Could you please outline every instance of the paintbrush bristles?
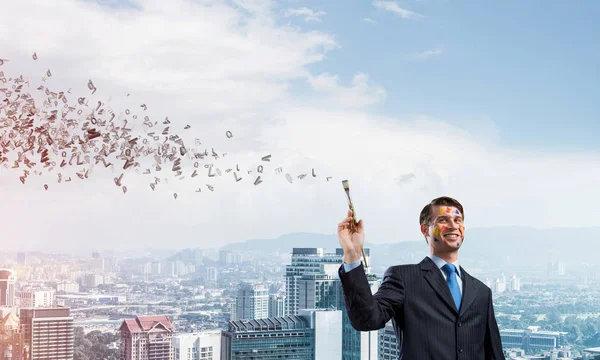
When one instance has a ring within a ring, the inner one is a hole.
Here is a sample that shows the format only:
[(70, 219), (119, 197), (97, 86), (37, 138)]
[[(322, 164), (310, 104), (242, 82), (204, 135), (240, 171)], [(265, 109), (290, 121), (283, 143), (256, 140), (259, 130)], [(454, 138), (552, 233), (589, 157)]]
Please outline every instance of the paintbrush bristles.
[(343, 180), (342, 183), (345, 190), (347, 193), (349, 190), (349, 184), (348, 180)]
[(352, 212), (353, 218), (354, 223), (356, 224), (358, 223), (356, 217), (355, 211), (353, 206), (350, 194), (349, 183), (349, 181), (347, 180), (343, 180), (342, 183), (343, 186), (347, 196), (349, 208)]

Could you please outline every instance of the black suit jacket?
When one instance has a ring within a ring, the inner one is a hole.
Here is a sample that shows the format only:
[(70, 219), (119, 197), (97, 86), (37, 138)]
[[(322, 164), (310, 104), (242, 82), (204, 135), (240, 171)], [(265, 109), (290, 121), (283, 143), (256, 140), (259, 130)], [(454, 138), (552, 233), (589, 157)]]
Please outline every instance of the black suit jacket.
[(483, 283), (470, 275), (461, 267), (463, 285), (461, 308), (457, 310), (448, 286), (438, 267), (431, 258), (427, 257), (418, 264), (392, 266), (386, 270), (382, 283), (376, 293), (372, 294), (362, 264), (346, 273), (341, 265), (339, 272), (349, 319), (353, 327), (359, 331), (369, 331), (382, 329), (391, 318), (400, 348), (400, 360), (495, 360), (504, 359), (500, 335), (493, 308), (491, 290)]

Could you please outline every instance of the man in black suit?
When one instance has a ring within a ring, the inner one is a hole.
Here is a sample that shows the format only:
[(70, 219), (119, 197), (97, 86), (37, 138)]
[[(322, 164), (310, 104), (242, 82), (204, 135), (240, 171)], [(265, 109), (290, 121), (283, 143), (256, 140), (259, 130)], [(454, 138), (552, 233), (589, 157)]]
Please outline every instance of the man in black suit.
[(417, 264), (390, 266), (385, 272), (382, 283), (376, 293), (372, 294), (361, 260), (361, 250), (364, 244), (364, 234), (363, 219), (355, 224), (352, 218), (352, 211), (348, 211), (348, 215), (338, 226), (338, 238), (344, 253), (344, 263), (339, 270), (348, 316), (353, 327), (359, 331), (369, 331), (381, 329), (392, 319), (400, 350), (400, 360), (477, 360), (493, 360), (504, 359), (500, 335), (493, 308), (491, 290), (482, 282), (468, 274), (458, 263), (458, 252), (464, 240), (464, 213), (462, 205), (455, 199), (448, 197), (439, 197), (424, 207), (420, 215), (421, 231), (430, 249), (430, 254)]

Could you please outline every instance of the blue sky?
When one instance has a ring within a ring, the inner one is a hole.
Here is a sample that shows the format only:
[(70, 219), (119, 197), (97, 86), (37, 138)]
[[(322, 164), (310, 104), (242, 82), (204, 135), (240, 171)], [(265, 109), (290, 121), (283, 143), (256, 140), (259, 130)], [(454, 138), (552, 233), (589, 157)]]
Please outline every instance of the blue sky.
[[(368, 242), (376, 243), (422, 239), (416, 221), (423, 204), (442, 194), (458, 198), (468, 210), (468, 227), (521, 226), (541, 228), (598, 226), (600, 166), (598, 111), (600, 47), (597, 40), (600, 3), (589, 1), (518, 1), (366, 0), (362, 1), (302, 0), (126, 0), (66, 0), (59, 3), (21, 0), (7, 1), (0, 14), (5, 31), (0, 33), (0, 58), (7, 60), (1, 68), (7, 77), (26, 76), (31, 82), (30, 93), (42, 84), (57, 92), (72, 89), (69, 102), (82, 96), (108, 105), (121, 121), (128, 119), (142, 135), (141, 118), (170, 119), (170, 128), (189, 144), (201, 139), (200, 149), (228, 154), (214, 163), (224, 176), (190, 176), (196, 165), (184, 158), (185, 180), (169, 172), (125, 170), (126, 195), (113, 181), (123, 169), (96, 166), (90, 179), (77, 181), (80, 168), (61, 167), (62, 175), (76, 181), (58, 184), (55, 172), (29, 178), (26, 185), (19, 181), (23, 168), (0, 168), (0, 195), (9, 210), (1, 213), (7, 237), (17, 239), (14, 246), (40, 248), (52, 245), (44, 239), (60, 237), (63, 245), (79, 246), (82, 233), (90, 244), (114, 247), (163, 244), (169, 238), (171, 247), (210, 246), (253, 238), (275, 238), (291, 232), (333, 233), (348, 207), (340, 182), (349, 178), (357, 210), (368, 226)], [(42, 217), (34, 228), (27, 217), (33, 207)], [(239, 165), (242, 182), (226, 171)], [(259, 165), (264, 165), (260, 186), (254, 185)], [(154, 191), (149, 185), (156, 176), (165, 177)], [(91, 95), (86, 84), (91, 78), (99, 90)], [(125, 109), (137, 109), (138, 121), (128, 117)], [(147, 156), (145, 165), (154, 168), (153, 159)], [(273, 155), (269, 163), (260, 160), (267, 154)], [(53, 77), (41, 80), (49, 68)], [(233, 131), (233, 139), (225, 137), (225, 130)], [(139, 104), (148, 104), (144, 115)]]
[[(600, 130), (600, 111), (598, 105), (600, 86), (598, 65), (600, 61), (599, 26), (600, 3), (592, 1), (455, 1), (429, 0), (395, 2), (398, 6), (423, 16), (419, 19), (406, 19), (393, 12), (374, 7), (371, 1), (344, 1), (343, 7), (339, 1), (306, 0), (292, 2), (295, 7), (305, 7), (326, 13), (319, 22), (306, 22), (300, 17), (283, 19), (301, 27), (332, 33), (341, 47), (328, 53), (325, 61), (312, 65), (312, 70), (338, 73), (343, 83), (347, 83), (355, 72), (366, 72), (371, 80), (383, 86), (388, 94), (387, 100), (370, 109), (392, 115), (411, 115), (424, 114), (467, 128), (475, 124), (464, 119), (490, 118), (500, 130), (498, 141), (507, 145), (557, 151), (599, 150), (598, 134)], [(437, 50), (439, 54), (415, 60), (407, 55)], [(369, 18), (377, 23), (363, 22), (362, 18)]]

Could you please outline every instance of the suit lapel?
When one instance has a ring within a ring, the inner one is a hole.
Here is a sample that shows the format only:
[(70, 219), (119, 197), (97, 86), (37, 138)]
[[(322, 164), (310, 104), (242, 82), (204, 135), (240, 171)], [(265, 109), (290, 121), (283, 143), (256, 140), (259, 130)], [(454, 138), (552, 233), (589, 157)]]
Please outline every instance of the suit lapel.
[(421, 269), (426, 271), (425, 278), (429, 284), (438, 295), (455, 314), (458, 314), (456, 307), (448, 286), (439, 270), (435, 264), (430, 258), (426, 257), (421, 263)]
[(460, 312), (459, 316), (462, 316), (473, 302), (477, 294), (477, 290), (474, 279), (461, 267), (461, 272), (463, 280), (463, 291)]

